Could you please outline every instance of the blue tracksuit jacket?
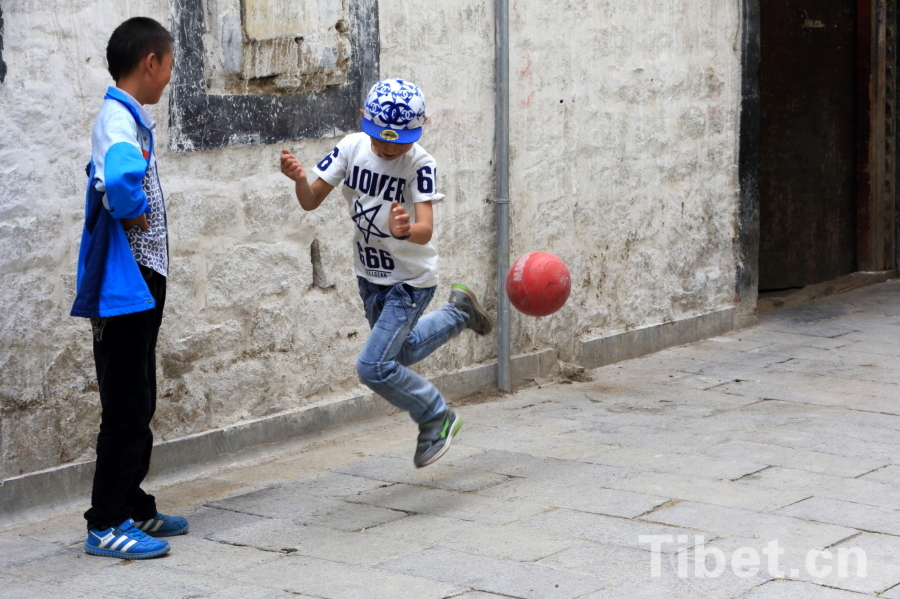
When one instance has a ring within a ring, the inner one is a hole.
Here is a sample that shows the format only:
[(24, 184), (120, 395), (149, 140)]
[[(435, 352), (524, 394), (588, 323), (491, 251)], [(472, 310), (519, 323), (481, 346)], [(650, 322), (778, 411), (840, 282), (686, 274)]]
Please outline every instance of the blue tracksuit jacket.
[(144, 122), (129, 97), (115, 87), (109, 87), (93, 132), (92, 159), (87, 168), (88, 178), (85, 206), (85, 220), (78, 260), (77, 293), (70, 315), (90, 318), (114, 316), (152, 309), (156, 305), (143, 278), (119, 219), (136, 217), (151, 210), (142, 185), (153, 151), (152, 131)]

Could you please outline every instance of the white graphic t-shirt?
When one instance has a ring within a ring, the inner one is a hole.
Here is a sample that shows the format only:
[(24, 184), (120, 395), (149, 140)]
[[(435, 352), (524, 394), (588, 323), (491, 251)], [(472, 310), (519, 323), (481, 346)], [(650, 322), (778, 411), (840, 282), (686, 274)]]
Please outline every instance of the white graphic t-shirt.
[(356, 274), (376, 284), (393, 285), (401, 282), (421, 288), (437, 285), (437, 252), (430, 243), (421, 245), (393, 238), (388, 227), (388, 215), (393, 201), (397, 200), (410, 216), (410, 223), (415, 221), (415, 203), (441, 200), (445, 197), (436, 191), (436, 164), (433, 158), (416, 143), (411, 150), (392, 160), (381, 159), (371, 150), (371, 138), (363, 132), (346, 136), (316, 167), (316, 173), (327, 183), (336, 187), (343, 183), (342, 192), (348, 203), (349, 213), (355, 225), (354, 249)]

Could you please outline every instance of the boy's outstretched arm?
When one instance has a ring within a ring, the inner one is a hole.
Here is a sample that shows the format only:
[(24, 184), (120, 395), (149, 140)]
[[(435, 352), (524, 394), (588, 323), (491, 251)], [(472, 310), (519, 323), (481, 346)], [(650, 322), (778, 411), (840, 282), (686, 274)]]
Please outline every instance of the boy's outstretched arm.
[(333, 189), (333, 187), (320, 178), (315, 180), (311, 186), (308, 182), (305, 169), (299, 161), (290, 151), (283, 149), (281, 155), (281, 170), (284, 174), (295, 182), (295, 190), (297, 198), (302, 208), (307, 211), (315, 210)]
[(391, 234), (395, 237), (402, 237), (409, 236), (407, 241), (421, 245), (427, 244), (431, 240), (433, 231), (433, 210), (431, 201), (419, 202), (414, 204), (415, 216), (415, 222), (411, 224), (409, 214), (395, 199), (392, 203), (389, 215), (389, 226)]

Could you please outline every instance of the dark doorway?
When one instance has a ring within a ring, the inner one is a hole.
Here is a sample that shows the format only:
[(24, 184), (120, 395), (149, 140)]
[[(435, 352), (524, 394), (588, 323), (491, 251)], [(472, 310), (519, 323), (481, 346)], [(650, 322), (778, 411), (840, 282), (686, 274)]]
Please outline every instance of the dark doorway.
[(760, 0), (760, 85), (761, 113), (759, 190), (760, 203), (759, 290), (787, 289), (825, 281), (857, 270), (857, 225), (858, 141), (859, 131), (857, 112), (861, 103), (868, 104), (868, 92), (858, 92), (857, 35), (857, 0)]

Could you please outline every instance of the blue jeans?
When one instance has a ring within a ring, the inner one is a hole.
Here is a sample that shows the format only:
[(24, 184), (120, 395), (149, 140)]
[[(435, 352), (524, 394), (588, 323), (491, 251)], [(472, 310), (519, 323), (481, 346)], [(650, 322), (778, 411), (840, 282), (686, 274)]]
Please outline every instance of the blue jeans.
[(360, 381), (395, 406), (410, 413), (413, 420), (420, 424), (432, 420), (449, 408), (435, 385), (406, 367), (421, 361), (468, 326), (468, 315), (448, 305), (421, 317), (435, 293), (436, 287), (417, 288), (401, 283), (391, 286), (378, 285), (358, 276), (359, 289), (371, 330), (357, 361), (357, 371)]

